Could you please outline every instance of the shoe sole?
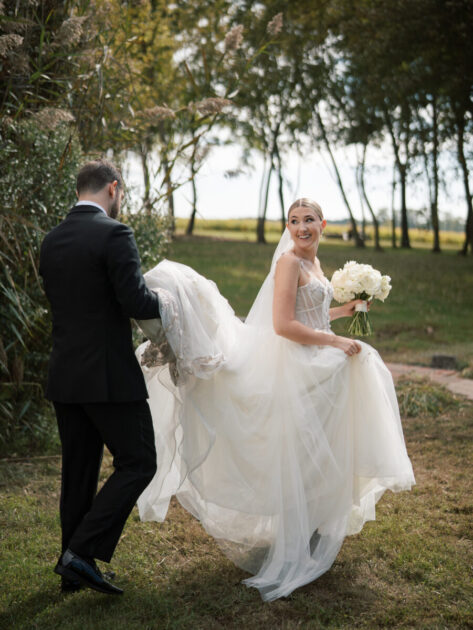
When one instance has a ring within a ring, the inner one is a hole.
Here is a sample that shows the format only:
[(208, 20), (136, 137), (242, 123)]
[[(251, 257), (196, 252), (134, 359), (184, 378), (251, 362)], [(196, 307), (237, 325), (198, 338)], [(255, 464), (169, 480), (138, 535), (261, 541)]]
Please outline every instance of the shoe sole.
[(67, 579), (72, 580), (77, 580), (85, 586), (89, 588), (105, 594), (112, 595), (123, 595), (123, 590), (118, 590), (114, 591), (102, 588), (97, 585), (90, 582), (77, 573), (57, 564), (53, 572)]

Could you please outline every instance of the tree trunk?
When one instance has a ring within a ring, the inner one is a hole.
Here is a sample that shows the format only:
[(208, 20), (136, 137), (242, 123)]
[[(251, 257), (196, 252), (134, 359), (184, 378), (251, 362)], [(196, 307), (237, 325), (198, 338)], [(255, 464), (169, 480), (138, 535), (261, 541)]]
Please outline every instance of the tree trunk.
[(438, 129), (437, 110), (435, 97), (433, 97), (432, 106), (432, 152), (429, 151), (426, 146), (423, 133), (426, 131), (425, 122), (420, 114), (418, 114), (418, 124), (420, 128), (420, 144), (429, 193), (430, 212), (434, 243), (432, 251), (436, 253), (440, 252), (439, 226), (438, 213), (438, 191), (439, 187), (438, 164)]
[(433, 172), (433, 187), (431, 205), (431, 216), (434, 239), (433, 252), (437, 253), (441, 252), (440, 243), (440, 231), (438, 211), (438, 199), (439, 183), (438, 160), (439, 142), (438, 133), (438, 115), (436, 99), (434, 95), (432, 105), (432, 117), (433, 127), (432, 125), (433, 139), (432, 166)]
[(262, 211), (263, 201), (263, 196), (265, 187), (266, 177), (266, 156), (264, 156), (263, 168), (259, 187), (258, 202), (257, 216), (260, 216)]
[(279, 195), (281, 210), (281, 232), (284, 232), (286, 228), (286, 223), (285, 206), (283, 192), (283, 180), (280, 162), (278, 166), (279, 190)]
[(174, 201), (172, 179), (171, 175), (172, 169), (165, 153), (162, 157), (162, 166), (164, 170), (164, 179), (163, 179), (166, 190), (166, 195), (168, 203), (168, 216), (170, 217), (169, 234), (172, 239), (175, 233), (175, 222)]
[(192, 210), (191, 215), (186, 228), (186, 235), (188, 236), (192, 235), (194, 227), (197, 210), (197, 193), (195, 177), (196, 176), (195, 161), (196, 144), (194, 150), (191, 157), (191, 174), (192, 196)]
[[(257, 220), (256, 231), (256, 241), (259, 242), (261, 232), (264, 240), (264, 221), (262, 220), (263, 198), (265, 188), (265, 184), (267, 176), (266, 171), (266, 155), (263, 164), (263, 170), (259, 189), (258, 204)], [(262, 222), (262, 226), (260, 225)]]
[(143, 199), (143, 208), (146, 214), (150, 215), (152, 211), (152, 204), (150, 196), (151, 189), (149, 169), (148, 162), (149, 153), (145, 144), (140, 144), (140, 155), (142, 168), (144, 188)]
[(351, 223), (353, 235), (355, 240), (355, 245), (358, 247), (364, 247), (364, 243), (359, 234), (356, 221), (353, 214), (345, 192), (340, 174), (330, 145), (324, 124), (318, 109), (316, 109), (315, 113), (322, 136), (323, 141), (331, 159), (332, 164), (337, 180), (338, 185), (343, 199), (348, 211)]
[(398, 164), (399, 176), (400, 176), (401, 198), (401, 248), (410, 248), (409, 231), (408, 225), (407, 210), (406, 196), (407, 176), (407, 170), (405, 164)]
[(473, 254), (473, 212), (472, 195), (470, 190), (468, 164), (467, 163), (464, 150), (464, 143), (465, 121), (464, 116), (462, 112), (456, 111), (457, 145), (457, 158), (461, 167), (465, 192), (465, 196), (467, 204), (467, 216), (465, 224), (465, 240), (462, 249), (459, 253), (462, 255), (467, 255), (469, 247), (472, 254)]
[(168, 153), (169, 141), (166, 136), (165, 130), (163, 125), (161, 125), (159, 131), (160, 143), (162, 147), (161, 152), (161, 167), (164, 173), (162, 184), (164, 184), (168, 206), (168, 216), (170, 220), (169, 223), (168, 232), (169, 238), (173, 239), (175, 235), (176, 224), (175, 221), (174, 189), (172, 179), (172, 170), (175, 162), (173, 161), (169, 162)]
[(380, 245), (379, 227), (379, 223), (374, 212), (367, 195), (365, 185), (365, 172), (366, 154), (367, 146), (365, 143), (363, 150), (363, 156), (360, 169), (359, 180), (361, 188), (363, 198), (369, 211), (372, 218), (373, 225), (374, 231), (374, 246), (377, 251), (382, 251), (382, 247)]
[(286, 222), (285, 209), (283, 189), (282, 164), (278, 146), (275, 142), (277, 163), (277, 167), (278, 181), (279, 186), (278, 190), (281, 209), (281, 233), (286, 229)]
[(269, 168), (266, 183), (264, 198), (260, 207), (256, 233), (257, 233), (257, 242), (265, 244), (266, 243), (265, 234), (265, 224), (268, 202), (271, 177), (272, 173), (275, 168), (275, 157), (277, 154), (277, 140), (281, 123), (279, 122), (276, 127), (272, 132), (272, 144), (269, 157)]
[(193, 233), (194, 228), (197, 209), (196, 205), (196, 201), (197, 197), (195, 180), (193, 178), (192, 180), (193, 202), (193, 206), (190, 218), (186, 227), (186, 235), (191, 236)]
[(268, 172), (267, 177), (264, 196), (263, 203), (260, 214), (258, 218), (257, 227), (257, 242), (264, 244), (266, 243), (265, 234), (265, 222), (268, 202), (271, 177), (274, 167), (273, 160), (271, 159)]
[(391, 203), (391, 207), (392, 225), (391, 238), (392, 248), (397, 249), (396, 227), (395, 208), (395, 191), (396, 187), (395, 170), (395, 166), (393, 169), (392, 190)]
[[(399, 175), (401, 195), (401, 247), (406, 248), (410, 248), (409, 232), (407, 210), (406, 196), (407, 174), (407, 160), (403, 163), (401, 159), (399, 147), (394, 131), (393, 125), (389, 113), (385, 109), (385, 121), (391, 137), (396, 166)], [(406, 156), (407, 154), (407, 139), (406, 142)]]
[(360, 176), (361, 165), (358, 161), (355, 171), (355, 178), (358, 192), (359, 196), (360, 206), (362, 216), (361, 229), (361, 237), (365, 243), (366, 240), (366, 224), (365, 205), (365, 201), (363, 196), (361, 187)]
[(470, 251), (473, 255), (473, 210), (471, 200), (471, 196), (470, 201), (468, 205), (468, 210), (467, 219), (465, 225), (465, 238), (464, 245), (460, 253), (465, 256), (468, 252), (468, 246), (470, 247)]

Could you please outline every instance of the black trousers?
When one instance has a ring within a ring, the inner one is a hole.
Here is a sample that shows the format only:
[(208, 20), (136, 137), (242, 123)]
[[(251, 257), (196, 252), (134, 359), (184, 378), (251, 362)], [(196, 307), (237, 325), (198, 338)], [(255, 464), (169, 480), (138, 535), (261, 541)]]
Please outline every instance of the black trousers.
[[(62, 446), (62, 480), (60, 506), (62, 534), (62, 550), (69, 548), (82, 557), (110, 561), (126, 521), (139, 496), (152, 479), (156, 471), (156, 456), (153, 425), (147, 401), (120, 403), (99, 403), (77, 404), (54, 403)], [(97, 494), (97, 487), (104, 443), (113, 456), (114, 471)]]

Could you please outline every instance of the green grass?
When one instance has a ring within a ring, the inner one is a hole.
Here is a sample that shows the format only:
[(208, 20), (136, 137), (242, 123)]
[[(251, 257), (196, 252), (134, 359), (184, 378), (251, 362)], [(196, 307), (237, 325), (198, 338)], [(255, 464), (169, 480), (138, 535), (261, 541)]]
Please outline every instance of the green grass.
[[(60, 471), (59, 458), (0, 463), (0, 561), (2, 581), (0, 592), (0, 627), (10, 630), (56, 630), (63, 627), (69, 630), (226, 629), (344, 629), (413, 628), (424, 630), (473, 628), (473, 591), (471, 570), (473, 563), (473, 480), (470, 469), (473, 456), (473, 404), (459, 400), (434, 418), (424, 413), (404, 420), (406, 440), (418, 483), (411, 492), (386, 493), (378, 505), (376, 522), (367, 523), (360, 534), (347, 538), (332, 568), (315, 582), (295, 591), (289, 598), (263, 604), (257, 592), (240, 584), (247, 575), (227, 560), (197, 522), (174, 502), (164, 524), (139, 522), (136, 511), (131, 515), (111, 565), (118, 575), (116, 582), (126, 590), (123, 598), (113, 598), (87, 590), (68, 596), (59, 593), (59, 579), (52, 570), (57, 557), (60, 533), (57, 513)], [(104, 476), (111, 473), (111, 458), (105, 458)]]
[[(59, 578), (51, 571), (57, 559), (60, 531), (58, 515), (60, 460), (57, 456), (18, 461), (0, 461), (0, 629), (17, 630), (55, 630), (66, 626), (67, 630), (228, 629), (344, 629), (413, 628), (424, 630), (473, 628), (473, 478), (470, 471), (473, 458), (473, 405), (429, 384), (401, 381), (398, 391), (402, 410), (413, 417), (403, 419), (406, 438), (418, 485), (409, 493), (386, 494), (378, 505), (376, 522), (367, 524), (359, 535), (347, 539), (332, 569), (315, 582), (294, 592), (289, 598), (265, 605), (257, 593), (240, 584), (247, 575), (227, 560), (197, 522), (174, 501), (165, 523), (140, 523), (135, 509), (128, 522), (113, 561), (118, 583), (127, 592), (119, 599), (87, 591), (65, 597), (59, 593)], [(377, 334), (369, 340), (388, 359), (428, 362), (435, 351), (453, 354), (472, 365), (471, 316), (473, 304), (473, 262), (450, 253), (435, 256), (424, 249), (378, 253), (327, 240), (322, 243), (319, 253), (327, 276), (349, 259), (368, 262), (393, 277), (393, 291), (386, 303), (373, 306), (372, 320)], [(170, 258), (184, 262), (215, 281), (239, 314), (246, 314), (268, 269), (275, 245), (259, 246), (250, 242), (198, 238), (174, 241)], [(105, 457), (103, 477), (111, 473), (111, 457)]]
[[(455, 355), (463, 367), (473, 358), (473, 262), (471, 257), (460, 257), (451, 251), (436, 255), (425, 249), (398, 250), (387, 249), (381, 253), (369, 248), (358, 250), (352, 245), (324, 240), (319, 247), (319, 257), (328, 278), (349, 259), (371, 264), (383, 273), (391, 276), (393, 289), (385, 303), (375, 302), (370, 314), (375, 334), (367, 340), (378, 349), (385, 360), (429, 364), (434, 353)], [(200, 237), (188, 239), (182, 237), (173, 242), (168, 258), (190, 265), (205, 276), (215, 281), (238, 315), (246, 315), (269, 268), (275, 244), (259, 245), (251, 242)], [(334, 322), (334, 332), (343, 333), (346, 325), (344, 319)]]

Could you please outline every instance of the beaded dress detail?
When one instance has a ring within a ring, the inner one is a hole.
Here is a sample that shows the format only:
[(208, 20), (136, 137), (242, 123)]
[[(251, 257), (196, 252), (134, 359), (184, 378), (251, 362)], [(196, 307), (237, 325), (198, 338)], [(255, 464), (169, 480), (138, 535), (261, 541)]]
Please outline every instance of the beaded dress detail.
[(312, 276), (306, 284), (298, 287), (296, 298), (295, 314), (297, 320), (311, 328), (326, 332), (330, 332), (330, 320), (329, 311), (333, 296), (333, 290), (328, 280), (324, 278), (323, 280), (316, 277)]

